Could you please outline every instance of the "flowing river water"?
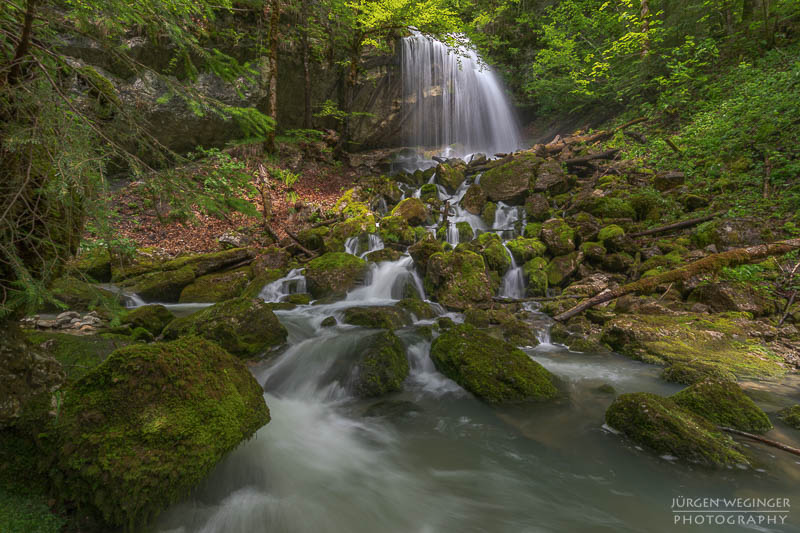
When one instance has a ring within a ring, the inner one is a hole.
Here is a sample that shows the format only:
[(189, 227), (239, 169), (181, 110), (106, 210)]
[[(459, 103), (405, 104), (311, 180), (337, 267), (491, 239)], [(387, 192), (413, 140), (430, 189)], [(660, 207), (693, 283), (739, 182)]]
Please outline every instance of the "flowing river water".
[[(363, 339), (372, 330), (341, 324), (342, 312), (351, 306), (392, 305), (411, 290), (426, 298), (410, 257), (406, 254), (397, 261), (373, 264), (366, 283), (339, 302), (275, 311), (289, 332), (287, 349), (251, 369), (263, 387), (273, 420), (229, 455), (191, 495), (162, 514), (155, 527), (160, 533), (391, 532), (567, 532), (756, 531), (800, 531), (800, 512), (790, 512), (784, 523), (755, 525), (681, 525), (682, 515), (672, 510), (673, 498), (787, 498), (800, 507), (800, 464), (795, 456), (746, 442), (761, 462), (758, 469), (712, 471), (640, 450), (603, 425), (605, 410), (614, 398), (597, 390), (608, 383), (619, 393), (645, 391), (668, 395), (680, 389), (657, 378), (660, 369), (613, 354), (576, 353), (548, 342), (548, 319), (540, 314), (536, 323), (541, 344), (525, 351), (562, 380), (566, 395), (554, 403), (494, 408), (480, 402), (436, 370), (429, 356), (431, 341), (418, 326), (434, 322), (423, 320), (396, 332), (406, 345), (411, 371), (402, 392), (377, 400), (358, 399), (349, 388), (350, 371)], [(439, 196), (455, 207), (449, 223), (468, 222), (475, 231), (497, 230), (506, 241), (525, 216), (520, 208), (500, 205), (492, 228), (457, 206), (472, 178), (453, 194), (439, 187)], [(769, 385), (770, 396), (759, 404), (771, 414), (797, 400), (797, 381)], [(265, 287), (260, 297), (277, 302), (292, 292), (305, 292), (301, 269)], [(494, 87), (472, 88), (470, 105), (481, 106), (481, 98), (504, 98), (490, 71), (470, 76)], [(506, 274), (499, 294), (516, 298), (524, 293), (524, 279), (515, 263)], [(406, 42), (406, 48), (433, 59), (440, 52), (436, 43), (417, 36)], [(358, 256), (384, 246), (374, 234), (366, 240), (348, 240), (346, 251)], [(514, 150), (517, 139), (490, 138), (482, 146)], [(769, 436), (798, 446), (797, 439), (776, 429)], [(339, 326), (321, 327), (321, 320), (332, 315), (339, 318)], [(431, 302), (435, 309), (458, 322), (464, 319)], [(447, 241), (456, 246), (459, 233), (450, 228)], [(424, 167), (434, 163), (423, 159), (406, 164)], [(480, 144), (474, 138), (460, 146)], [(456, 135), (446, 141), (461, 142)]]

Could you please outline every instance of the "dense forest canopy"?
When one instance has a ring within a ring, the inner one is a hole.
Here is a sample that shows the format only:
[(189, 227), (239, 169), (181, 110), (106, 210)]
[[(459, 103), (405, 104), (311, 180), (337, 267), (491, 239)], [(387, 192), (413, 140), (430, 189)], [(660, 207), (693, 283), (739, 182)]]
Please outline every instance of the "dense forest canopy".
[[(303, 125), (308, 132), (333, 125), (339, 136), (337, 151), (358, 149), (350, 141), (351, 122), (362, 110), (354, 108), (353, 94), (364, 73), (364, 52), (390, 52), (395, 40), (413, 28), (454, 45), (466, 34), (504, 76), (517, 104), (530, 117), (584, 116), (605, 119), (618, 115), (647, 114), (671, 129), (687, 122), (687, 148), (707, 171), (716, 172), (747, 154), (748, 165), (761, 172), (768, 165), (773, 180), (782, 181), (797, 172), (796, 143), (786, 137), (787, 127), (797, 115), (797, 85), (796, 39), (800, 9), (793, 0), (602, 1), (598, 0), (469, 2), (438, 0), (323, 1), (293, 0), (203, 2), (174, 0), (149, 2), (13, 0), (5, 3), (0, 19), (2, 42), (0, 101), (2, 116), (2, 257), (0, 275), (3, 314), (38, 305), (48, 295), (44, 288), (64, 258), (75, 252), (86, 220), (93, 219), (99, 235), (109, 246), (114, 239), (101, 229), (111, 208), (104, 201), (110, 175), (137, 176), (146, 181), (153, 194), (218, 212), (247, 207), (231, 199), (250, 185), (234, 163), (223, 164), (224, 176), (198, 183), (182, 173), (163, 170), (188, 164), (187, 154), (159, 142), (155, 129), (138, 115), (136, 95), (125, 94), (88, 61), (74, 57), (77, 42), (90, 42), (110, 71), (153, 79), (166, 88), (158, 103), (179, 102), (195, 115), (217, 115), (238, 125), (241, 139), (260, 140), (273, 151), (275, 132), (285, 131), (277, 119), (280, 56), (300, 57), (305, 71)], [(193, 83), (207, 71), (244, 94), (258, 94), (257, 106), (220, 101)], [(341, 91), (321, 102), (312, 98), (312, 68), (322, 63), (339, 73)], [(141, 53), (141, 39), (157, 50)], [(209, 155), (224, 160), (224, 151)]]

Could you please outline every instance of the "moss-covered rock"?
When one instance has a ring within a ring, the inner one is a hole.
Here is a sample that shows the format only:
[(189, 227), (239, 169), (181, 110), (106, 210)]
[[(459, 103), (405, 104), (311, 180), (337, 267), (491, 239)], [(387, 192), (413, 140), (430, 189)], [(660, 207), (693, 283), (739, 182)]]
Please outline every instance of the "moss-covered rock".
[(555, 257), (551, 260), (546, 269), (548, 284), (555, 287), (565, 285), (577, 270), (583, 260), (583, 254), (579, 251), (575, 251), (566, 255)]
[(479, 398), (490, 403), (500, 403), (547, 400), (556, 397), (558, 393), (551, 374), (522, 351), (508, 343), (493, 337), (466, 323), (447, 330), (432, 343), (431, 358), (438, 370), (452, 379)]
[(705, 282), (697, 286), (689, 295), (687, 299), (690, 302), (699, 302), (709, 306), (713, 312), (737, 311), (750, 313), (756, 317), (769, 315), (777, 311), (776, 302), (768, 297), (765, 292), (750, 284), (738, 282)]
[(315, 228), (305, 228), (297, 233), (297, 239), (304, 247), (317, 252), (325, 250), (325, 240), (331, 230), (330, 228), (326, 226)]
[(166, 262), (161, 265), (160, 269), (166, 271), (171, 271), (183, 269), (187, 267), (191, 269), (195, 277), (203, 276), (209, 273), (219, 271), (241, 262), (255, 257), (255, 250), (247, 248), (236, 248), (223, 251), (210, 253), (189, 255), (180, 257)]
[(523, 229), (523, 236), (527, 238), (538, 238), (542, 228), (542, 224), (537, 222), (530, 222), (526, 223)]
[(367, 306), (365, 307), (351, 307), (345, 310), (344, 315), (344, 321), (346, 324), (355, 325), (371, 328), (385, 329), (394, 330), (409, 325), (411, 322), (410, 317), (400, 308), (392, 306)]
[(534, 192), (541, 193), (545, 193), (552, 196), (566, 193), (570, 188), (564, 169), (559, 161), (550, 159), (544, 162), (537, 168), (535, 180), (532, 180), (532, 188)]
[(585, 211), (597, 217), (607, 219), (613, 219), (628, 218), (633, 219), (636, 217), (636, 213), (630, 202), (622, 198), (605, 196), (599, 198), (593, 197), (588, 201), (582, 204), (581, 208)]
[(488, 227), (492, 228), (494, 225), (496, 215), (497, 207), (496, 203), (492, 202), (487, 202), (484, 206), (481, 212), (481, 218)]
[(478, 236), (476, 251), (482, 256), (488, 269), (501, 276), (506, 272), (511, 265), (511, 258), (509, 253), (503, 245), (501, 238), (496, 233), (484, 233)]
[(699, 225), (695, 228), (691, 236), (691, 242), (700, 248), (713, 244), (721, 250), (738, 247), (749, 246), (772, 240), (772, 237), (764, 232), (765, 227), (762, 220), (751, 218), (743, 218), (737, 219), (725, 218), (710, 221)]
[(397, 307), (411, 314), (419, 320), (434, 318), (436, 314), (432, 307), (425, 301), (415, 298), (404, 298), (397, 303)]
[(408, 248), (408, 252), (414, 261), (416, 267), (422, 276), (426, 275), (429, 258), (435, 254), (443, 252), (443, 248), (442, 243), (429, 234), (425, 238), (420, 240)]
[(742, 390), (736, 383), (725, 381), (706, 380), (690, 386), (670, 397), (676, 404), (719, 425), (749, 432), (762, 433), (772, 429), (772, 424), (767, 416)]
[(121, 284), (124, 287), (140, 296), (144, 301), (177, 302), (183, 289), (195, 279), (195, 273), (193, 268), (188, 265), (178, 269), (152, 272), (128, 280)]
[(94, 335), (77, 335), (66, 333), (43, 331), (28, 331), (26, 335), (27, 341), (47, 355), (59, 362), (65, 374), (67, 383), (72, 383), (101, 363), (114, 351), (132, 343), (132, 339), (128, 336), (108, 333), (102, 333)]
[(122, 320), (122, 324), (130, 324), (133, 328), (141, 327), (149, 331), (152, 335), (156, 336), (160, 335), (166, 325), (176, 317), (163, 305), (146, 305), (137, 308), (127, 313)]
[(574, 230), (562, 219), (550, 219), (543, 223), (539, 237), (546, 246), (551, 255), (556, 256), (565, 255), (575, 250), (576, 244), (576, 238)]
[(543, 160), (531, 153), (524, 153), (508, 158), (508, 162), (494, 167), (484, 173), (480, 180), (480, 184), (489, 199), (493, 202), (502, 202), (514, 205), (522, 203), (527, 194), (531, 179), (535, 179), (536, 172)]
[(546, 196), (540, 193), (536, 193), (529, 195), (525, 202), (525, 210), (530, 220), (542, 222), (550, 218), (550, 206)]
[(480, 215), (487, 201), (487, 197), (480, 185), (476, 184), (472, 184), (468, 188), (461, 201), (461, 205), (465, 210), (474, 215)]
[(630, 254), (622, 252), (605, 255), (601, 260), (601, 265), (603, 269), (609, 272), (620, 273), (626, 272), (632, 268), (635, 263), (635, 259)]
[(285, 343), (288, 333), (271, 310), (270, 306), (261, 300), (241, 297), (216, 304), (187, 316), (173, 320), (164, 328), (163, 335), (165, 339), (170, 340), (185, 336), (196, 335), (215, 342), (229, 352), (240, 357), (252, 357), (270, 348)]
[(399, 216), (411, 225), (421, 225), (427, 223), (429, 216), (429, 211), (425, 204), (418, 198), (406, 198), (399, 203), (391, 212), (391, 216)]
[(722, 316), (709, 316), (692, 314), (670, 315), (623, 314), (605, 324), (602, 340), (622, 354), (646, 362), (663, 365), (682, 363), (691, 365), (702, 364), (718, 368), (723, 372), (732, 373), (739, 378), (765, 378), (783, 375), (785, 371), (782, 365), (782, 359), (765, 346), (747, 339), (744, 327), (734, 319)]
[(594, 217), (590, 214), (585, 212), (580, 212), (568, 219), (568, 224), (574, 229), (577, 238), (579, 242), (594, 241), (598, 239), (599, 230), (601, 229), (601, 223)]
[[(56, 299), (64, 304), (68, 309), (82, 311), (119, 306), (121, 302), (119, 295), (86, 282), (74, 278), (66, 277), (55, 279), (50, 287), (52, 294)], [(45, 310), (58, 310), (54, 306), (48, 305)]]
[(368, 234), (376, 231), (375, 217), (371, 214), (367, 214), (359, 217), (352, 217), (333, 225), (328, 233), (324, 236), (324, 250), (328, 252), (343, 252), (345, 249), (345, 243), (349, 238), (358, 236), (362, 240), (366, 240)]
[(439, 303), (451, 309), (462, 310), (475, 305), (485, 305), (492, 301), (493, 292), (490, 280), (487, 274), (483, 258), (478, 254), (465, 250), (455, 250), (455, 251), (435, 253), (429, 259), (427, 268), (426, 283), (432, 287), (432, 292)]
[(59, 496), (97, 514), (110, 526), (134, 530), (142, 527), (162, 510), (179, 499), (206, 477), (223, 456), (269, 421), (269, 412), (264, 402), (262, 389), (244, 365), (213, 343), (194, 337), (173, 342), (130, 346), (116, 351), (102, 364), (68, 388), (54, 431), (57, 449), (54, 479)]
[(438, 202), (439, 198), (438, 194), (438, 188), (435, 184), (427, 183), (420, 188), (420, 199), (424, 202), (429, 203), (434, 202)]
[(366, 346), (362, 351), (357, 361), (354, 382), (354, 392), (361, 397), (375, 397), (402, 390), (402, 385), (409, 372), (409, 367), (405, 347), (400, 339), (392, 331), (387, 331), (368, 337)]
[(363, 279), (366, 269), (366, 262), (358, 257), (342, 252), (329, 252), (310, 261), (306, 266), (305, 275), (309, 291), (315, 298), (320, 298), (333, 295), (343, 295), (349, 290), (354, 287), (359, 280)]
[(598, 234), (598, 238), (601, 242), (605, 243), (605, 241), (610, 240), (616, 237), (625, 235), (625, 232), (623, 228), (615, 224), (611, 224), (602, 228)]
[(441, 185), (452, 195), (460, 186), (463, 182), (465, 178), (464, 172), (466, 167), (463, 163), (453, 165), (446, 163), (441, 163), (436, 168), (436, 180)]
[(108, 249), (102, 247), (98, 247), (90, 250), (83, 251), (68, 264), (69, 269), (93, 280), (100, 283), (105, 283), (111, 281), (111, 258)]
[(737, 445), (707, 420), (684, 409), (671, 400), (648, 393), (621, 394), (607, 410), (605, 418), (608, 425), (617, 430), (633, 441), (660, 455), (667, 455), (712, 467), (726, 467), (750, 464)]
[(547, 250), (546, 245), (536, 238), (532, 238), (518, 237), (507, 242), (506, 245), (513, 256), (517, 263), (524, 263), (534, 258), (543, 256)]
[(389, 216), (381, 219), (379, 225), (379, 234), (384, 243), (391, 244), (410, 245), (415, 242), (415, 234), (413, 229), (401, 216)]
[(602, 244), (595, 242), (583, 242), (580, 246), (580, 250), (584, 255), (587, 260), (595, 262), (600, 262), (606, 254), (607, 252), (605, 248)]
[(694, 361), (684, 363), (675, 363), (668, 366), (661, 372), (661, 378), (669, 382), (690, 385), (710, 379), (718, 381), (736, 381), (736, 376), (731, 372), (726, 370), (719, 365), (702, 363)]
[(534, 297), (541, 296), (546, 296), (549, 285), (547, 270), (548, 261), (542, 257), (538, 257), (526, 262), (523, 266), (523, 273), (527, 282), (527, 294)]
[(402, 255), (402, 253), (392, 248), (382, 248), (384, 249), (377, 250), (367, 253), (364, 257), (365, 261), (377, 263), (389, 261), (395, 261), (399, 259)]
[(779, 415), (782, 421), (791, 427), (800, 430), (800, 405), (795, 405), (788, 408), (782, 410)]
[(250, 282), (251, 268), (246, 266), (232, 271), (213, 273), (196, 278), (182, 290), (179, 299), (179, 303), (219, 302), (240, 296)]

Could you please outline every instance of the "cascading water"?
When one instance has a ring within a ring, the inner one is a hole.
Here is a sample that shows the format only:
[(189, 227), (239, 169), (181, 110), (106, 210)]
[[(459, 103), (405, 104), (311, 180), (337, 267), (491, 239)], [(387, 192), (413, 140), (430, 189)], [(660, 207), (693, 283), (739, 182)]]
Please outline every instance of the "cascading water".
[[(378, 331), (343, 323), (348, 308), (393, 305), (405, 297), (427, 297), (410, 255), (404, 254), (397, 260), (370, 264), (365, 284), (350, 291), (344, 300), (274, 311), (289, 333), (286, 351), (252, 367), (257, 380), (262, 383), (273, 420), (223, 460), (203, 485), (160, 517), (156, 527), (160, 533), (315, 533), (321, 531), (356, 533), (577, 531), (674, 532), (670, 503), (674, 497), (705, 497), (716, 480), (714, 496), (734, 498), (746, 494), (778, 498), (796, 491), (794, 478), (782, 485), (766, 474), (754, 482), (750, 472), (725, 471), (724, 484), (705, 471), (669, 465), (621, 446), (619, 437), (602, 430), (605, 409), (612, 399), (597, 392), (599, 384), (612, 384), (618, 393), (646, 391), (669, 396), (679, 388), (658, 378), (659, 368), (612, 354), (577, 354), (549, 342), (548, 318), (532, 326), (539, 330), (541, 345), (524, 350), (564, 381), (570, 401), (532, 407), (488, 407), (435, 369), (430, 356), (433, 319), (415, 321), (412, 326), (394, 331), (405, 346), (410, 369), (402, 391), (380, 399), (359, 398), (351, 385), (356, 357), (363, 352), (363, 342)], [(458, 141), (470, 150), (507, 151), (518, 146), (512, 119), (491, 109), (509, 110), (490, 71), (468, 70), (477, 58), (462, 58), (466, 72), (453, 71), (456, 58), (443, 54), (443, 45), (416, 35), (404, 41), (404, 73), (419, 76), (417, 104), (432, 131), (418, 131), (415, 143), (442, 147)], [(440, 187), (439, 199), (450, 204), (449, 223), (467, 222), (476, 234), (489, 230), (498, 233), (504, 243), (516, 235), (525, 215), (520, 208), (499, 203), (492, 228), (459, 205), (469, 184), (479, 182), (480, 175), (469, 177), (453, 195)], [(301, 268), (263, 288), (261, 298), (277, 303), (290, 294), (307, 290)], [(513, 258), (499, 295), (517, 299), (526, 292), (521, 268)], [(363, 256), (384, 246), (373, 233), (346, 241), (347, 253)], [(431, 303), (434, 312), (460, 322), (464, 317)], [(737, 528), (728, 524), (702, 530), (727, 531)]]
[(404, 103), (410, 114), (405, 130), (408, 145), (444, 150), (449, 155), (464, 156), (471, 153), (483, 152), (489, 155), (517, 150), (523, 145), (516, 120), (499, 81), (489, 67), (483, 63), (472, 49), (460, 48), (457, 53), (439, 41), (420, 34), (402, 39), (402, 68)]

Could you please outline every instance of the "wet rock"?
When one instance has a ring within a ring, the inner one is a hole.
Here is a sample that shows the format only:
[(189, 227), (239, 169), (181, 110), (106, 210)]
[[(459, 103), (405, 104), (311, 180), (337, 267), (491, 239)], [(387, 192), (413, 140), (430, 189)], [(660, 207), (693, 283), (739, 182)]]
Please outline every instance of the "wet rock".
[(523, 266), (523, 272), (526, 282), (526, 294), (533, 297), (542, 296), (546, 296), (549, 285), (548, 276), (546, 271), (548, 262), (544, 257), (536, 257), (527, 262)]
[(556, 397), (558, 393), (552, 375), (525, 353), (508, 343), (490, 336), (472, 326), (464, 324), (447, 330), (434, 341), (431, 350), (431, 358), (438, 370), (481, 399), (489, 403), (501, 403), (548, 400)]
[(163, 330), (163, 336), (167, 341), (187, 336), (198, 336), (213, 341), (232, 354), (243, 358), (254, 356), (270, 348), (284, 343), (288, 334), (286, 330), (274, 314), (269, 305), (261, 300), (242, 297), (222, 302), (184, 317), (173, 320)]
[(213, 343), (199, 338), (186, 338), (175, 342), (134, 345), (116, 351), (104, 362), (68, 389), (53, 435), (58, 452), (53, 467), (56, 489), (61, 497), (99, 515), (109, 527), (142, 527), (162, 510), (183, 496), (205, 478), (224, 456), (269, 421), (269, 412), (264, 402), (262, 389), (245, 365)]
[(166, 325), (170, 323), (175, 317), (167, 308), (162, 305), (146, 305), (137, 308), (127, 313), (122, 320), (122, 324), (129, 324), (134, 328), (141, 327), (145, 329), (155, 336), (160, 335)]
[(487, 268), (499, 277), (502, 277), (511, 265), (511, 258), (509, 253), (503, 245), (500, 236), (494, 233), (482, 233), (472, 244), (471, 250), (480, 254), (483, 258)]
[(542, 159), (531, 153), (523, 153), (508, 159), (510, 160), (485, 172), (481, 177), (480, 184), (489, 199), (493, 202), (501, 201), (507, 204), (514, 205), (520, 205), (527, 194), (531, 180), (535, 177), (537, 170), (542, 163)]
[(366, 271), (366, 262), (358, 257), (342, 252), (330, 252), (312, 260), (306, 265), (305, 274), (309, 292), (316, 298), (321, 298), (332, 295), (343, 295), (355, 286), (357, 282), (363, 279)]
[(742, 390), (736, 383), (729, 381), (706, 380), (690, 386), (670, 397), (676, 404), (721, 426), (737, 429), (748, 432), (763, 433), (772, 429), (772, 424), (767, 416)]
[(508, 249), (514, 257), (517, 263), (524, 263), (534, 258), (543, 256), (547, 250), (546, 245), (536, 238), (529, 238), (519, 237), (509, 241), (506, 244)]
[(570, 278), (575, 274), (584, 257), (581, 251), (576, 251), (569, 254), (553, 258), (548, 265), (546, 270), (549, 286), (564, 286)]
[(660, 455), (666, 455), (712, 467), (726, 467), (750, 464), (740, 447), (731, 439), (718, 430), (711, 422), (682, 408), (670, 399), (647, 393), (621, 394), (606, 411), (606, 423), (636, 443)]
[(424, 224), (428, 221), (429, 215), (428, 209), (420, 199), (416, 198), (406, 198), (399, 203), (391, 212), (391, 216), (399, 216), (411, 225), (420, 225)]
[(429, 258), (435, 254), (443, 252), (442, 243), (434, 238), (432, 235), (429, 235), (409, 247), (408, 252), (414, 261), (416, 267), (422, 276), (426, 275)]
[(324, 318), (321, 323), (320, 322), (321, 327), (331, 327), (336, 326), (338, 322), (334, 316), (329, 316), (325, 318)]
[(363, 307), (351, 307), (345, 310), (344, 315), (344, 322), (347, 324), (371, 328), (394, 330), (411, 324), (410, 317), (401, 309), (391, 306), (367, 306)]
[(548, 251), (555, 256), (565, 255), (575, 250), (576, 244), (576, 237), (573, 229), (562, 219), (550, 219), (543, 224), (540, 234), (540, 239), (546, 246)]
[(489, 228), (493, 228), (495, 220), (497, 208), (496, 204), (492, 202), (487, 202), (484, 207), (481, 213), (481, 218), (484, 222)]
[(379, 234), (382, 240), (388, 245), (392, 244), (407, 245), (412, 245), (415, 241), (415, 234), (413, 229), (401, 216), (389, 216), (381, 219), (379, 225)]
[(364, 417), (371, 418), (380, 418), (397, 419), (414, 416), (423, 410), (412, 402), (404, 400), (384, 400), (371, 405), (364, 413)]
[(465, 210), (474, 215), (480, 215), (483, 208), (487, 201), (487, 197), (480, 185), (474, 184), (470, 185), (461, 201), (461, 205)]
[(173, 270), (153, 272), (141, 275), (126, 281), (121, 285), (136, 294), (146, 301), (177, 302), (184, 288), (192, 282), (195, 278), (194, 270), (189, 265), (182, 268)]
[(784, 409), (779, 413), (781, 420), (792, 428), (800, 430), (800, 405), (794, 405), (794, 406)]
[(433, 295), (439, 303), (450, 309), (462, 310), (475, 305), (481, 306), (490, 303), (493, 296), (493, 292), (490, 280), (487, 274), (483, 258), (479, 255), (466, 250), (454, 250), (456, 251), (434, 253), (429, 259), (427, 269), (426, 282), (432, 289)]
[(457, 164), (449, 164), (447, 163), (438, 165), (436, 169), (437, 182), (444, 187), (448, 193), (453, 194), (458, 189), (465, 179), (465, 175), (464, 173), (466, 166), (462, 161)]
[(224, 233), (217, 240), (224, 249), (240, 248), (248, 246), (252, 243), (252, 239), (249, 235), (239, 232), (229, 231)]
[(389, 261), (389, 262), (398, 260), (402, 256), (401, 252), (391, 248), (384, 248), (382, 249), (367, 253), (364, 257), (367, 261), (376, 263)]
[(389, 330), (372, 336), (367, 339), (365, 348), (360, 351), (360, 355), (356, 363), (355, 376), (352, 384), (357, 395), (363, 398), (376, 397), (402, 390), (402, 385), (409, 372), (409, 365), (407, 360), (405, 347), (400, 339)]
[(424, 301), (417, 298), (406, 298), (401, 300), (397, 303), (397, 307), (411, 314), (419, 320), (434, 318), (436, 314), (431, 305)]

